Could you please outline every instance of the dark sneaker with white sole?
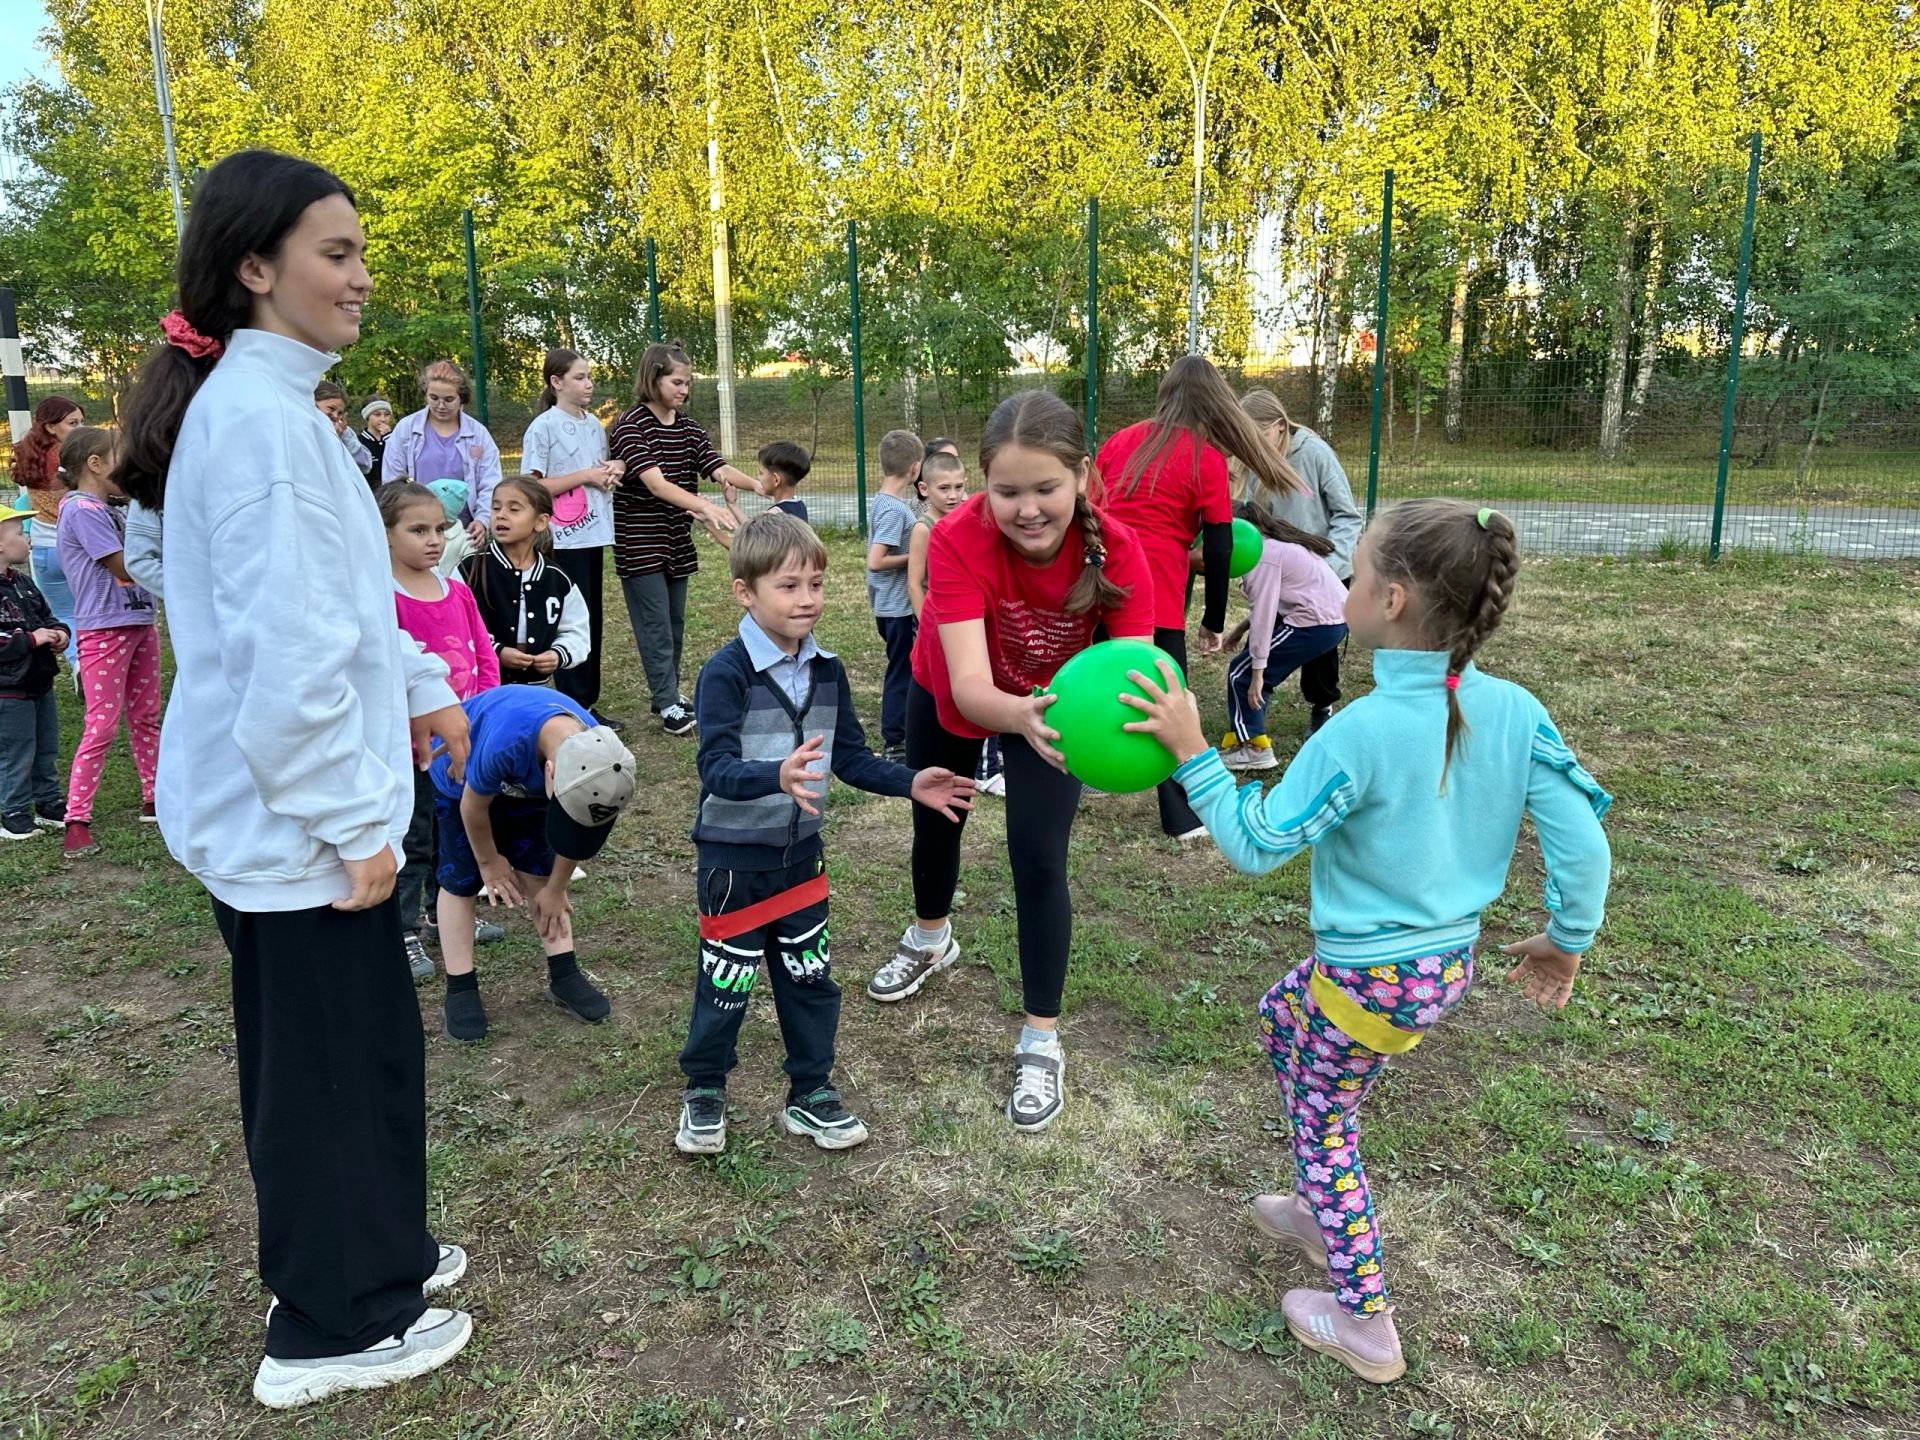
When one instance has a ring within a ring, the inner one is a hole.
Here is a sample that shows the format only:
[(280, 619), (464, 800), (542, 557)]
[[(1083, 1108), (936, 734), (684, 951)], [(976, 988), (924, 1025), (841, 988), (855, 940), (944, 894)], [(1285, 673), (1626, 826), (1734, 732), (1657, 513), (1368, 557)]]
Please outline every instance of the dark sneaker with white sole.
[(403, 942), (407, 957), (411, 976), (416, 984), (432, 979), (436, 973), (434, 961), (418, 935), (409, 933), (403, 936)]
[(36, 824), (32, 813), (23, 811), (7, 815), (0, 819), (0, 841), (22, 840), (35, 837), (41, 833), (41, 829)]
[(346, 1355), (300, 1359), (262, 1358), (252, 1387), (256, 1400), (272, 1409), (289, 1409), (347, 1391), (377, 1389), (423, 1375), (449, 1362), (465, 1347), (472, 1334), (472, 1318), (462, 1312), (429, 1307), (403, 1336), (387, 1338), (360, 1352)]
[(1016, 1051), (1014, 1088), (1007, 1104), (1007, 1115), (1016, 1129), (1031, 1132), (1045, 1128), (1064, 1108), (1064, 1055), (1057, 1044), (1049, 1049)]
[(488, 1023), (479, 990), (448, 991), (443, 1006), (444, 1031), (449, 1038), (462, 1043), (473, 1043), (487, 1038)]
[(697, 1087), (684, 1091), (679, 1129), (675, 1141), (676, 1148), (682, 1153), (693, 1155), (718, 1154), (726, 1148), (726, 1098), (724, 1089)]
[(687, 705), (676, 703), (665, 708), (660, 715), (663, 730), (668, 734), (677, 736), (692, 733), (696, 725), (694, 714)]
[(42, 828), (57, 831), (64, 829), (66, 814), (65, 801), (49, 804), (36, 805), (33, 817), (33, 823)]
[(919, 991), (931, 977), (955, 963), (961, 952), (950, 930), (945, 944), (940, 947), (923, 948), (913, 944), (911, 926), (900, 940), (893, 958), (876, 972), (866, 990), (870, 997), (885, 1004), (906, 1000)]
[(870, 1135), (863, 1122), (845, 1109), (838, 1091), (824, 1086), (805, 1096), (790, 1101), (785, 1111), (784, 1122), (789, 1133), (811, 1137), (816, 1146), (825, 1150), (844, 1150), (859, 1145)]
[(605, 1020), (610, 1013), (610, 1003), (602, 992), (579, 970), (575, 969), (552, 980), (546, 992), (549, 1000), (584, 1023), (594, 1024)]

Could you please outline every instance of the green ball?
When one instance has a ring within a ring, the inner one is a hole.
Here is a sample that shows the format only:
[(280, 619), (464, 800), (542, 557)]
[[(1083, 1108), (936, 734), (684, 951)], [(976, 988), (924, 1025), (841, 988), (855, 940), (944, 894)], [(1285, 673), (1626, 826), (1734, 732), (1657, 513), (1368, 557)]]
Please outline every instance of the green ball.
[(1244, 518), (1236, 518), (1232, 523), (1232, 548), (1228, 572), (1230, 578), (1240, 578), (1252, 570), (1261, 558), (1264, 544), (1264, 536), (1252, 522)]
[(1056, 746), (1065, 757), (1069, 772), (1086, 784), (1111, 793), (1123, 794), (1149, 790), (1169, 778), (1177, 766), (1176, 758), (1153, 736), (1123, 731), (1123, 724), (1143, 718), (1141, 712), (1119, 702), (1120, 693), (1145, 694), (1127, 677), (1134, 669), (1157, 681), (1159, 660), (1174, 661), (1165, 651), (1147, 641), (1131, 638), (1102, 641), (1075, 655), (1057, 673), (1047, 691), (1058, 698), (1043, 714), (1047, 725), (1062, 736)]

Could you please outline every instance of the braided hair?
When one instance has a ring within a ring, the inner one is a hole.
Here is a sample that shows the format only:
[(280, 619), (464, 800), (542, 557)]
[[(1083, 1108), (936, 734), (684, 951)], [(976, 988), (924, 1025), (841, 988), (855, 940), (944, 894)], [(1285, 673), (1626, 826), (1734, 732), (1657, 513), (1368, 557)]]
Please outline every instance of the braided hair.
[(1441, 788), (1457, 744), (1470, 731), (1456, 696), (1460, 676), (1501, 622), (1514, 592), (1518, 569), (1517, 537), (1511, 520), (1498, 511), (1455, 500), (1425, 499), (1401, 503), (1388, 511), (1374, 537), (1373, 562), (1379, 578), (1405, 584), (1418, 599), (1421, 625), (1434, 648), (1448, 651), (1446, 679), (1448, 718)]
[[(1047, 453), (1072, 473), (1090, 462), (1080, 415), (1049, 391), (1033, 390), (1018, 393), (999, 403), (982, 431), (980, 463), (983, 474), (989, 472), (995, 456), (1005, 447), (1015, 446)], [(1074, 517), (1084, 542), (1084, 565), (1064, 603), (1065, 612), (1075, 614), (1116, 608), (1128, 598), (1131, 588), (1114, 583), (1106, 574), (1107, 546), (1100, 512), (1082, 491), (1075, 496)]]

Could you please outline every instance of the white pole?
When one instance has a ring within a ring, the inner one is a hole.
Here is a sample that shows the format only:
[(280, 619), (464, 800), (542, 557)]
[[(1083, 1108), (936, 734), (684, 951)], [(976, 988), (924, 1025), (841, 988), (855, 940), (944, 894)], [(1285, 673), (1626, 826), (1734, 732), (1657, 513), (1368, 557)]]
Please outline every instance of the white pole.
[(164, 0), (145, 0), (150, 48), (153, 63), (156, 100), (162, 126), (177, 244), (184, 235), (184, 208), (174, 132), (170, 88), (165, 59), (162, 26)]
[(717, 127), (717, 92), (711, 43), (706, 52), (706, 67), (708, 155), (716, 345), (716, 370), (721, 454), (731, 459), (737, 452), (737, 431), (734, 387), (734, 360), (731, 327), (730, 270), (727, 225), (724, 210), (724, 182)]
[(14, 293), (9, 287), (0, 287), (0, 377), (3, 377), (11, 440), (16, 446), (24, 439), (31, 424), (22, 342), (19, 337)]

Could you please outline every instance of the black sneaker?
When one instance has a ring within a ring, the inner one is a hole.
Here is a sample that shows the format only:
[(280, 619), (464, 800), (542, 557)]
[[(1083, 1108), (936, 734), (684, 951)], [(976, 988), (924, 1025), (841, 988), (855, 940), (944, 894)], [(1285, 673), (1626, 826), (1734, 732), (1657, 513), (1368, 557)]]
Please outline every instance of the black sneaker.
[(897, 745), (885, 745), (879, 753), (879, 758), (893, 763), (904, 764), (906, 760), (906, 749), (903, 743)]
[(33, 823), (41, 828), (58, 831), (64, 829), (66, 810), (66, 805), (64, 801), (43, 804), (36, 807), (33, 818)]
[(660, 717), (663, 729), (667, 734), (679, 736), (691, 733), (695, 728), (695, 718), (691, 710), (683, 704), (676, 703), (663, 710)]
[(592, 708), (589, 712), (597, 725), (618, 734), (626, 728), (624, 722), (618, 721), (605, 715), (596, 708)]
[(488, 1032), (487, 1019), (479, 991), (475, 989), (448, 992), (443, 1005), (444, 1031), (449, 1038), (462, 1043), (472, 1043), (485, 1039)]
[(697, 1155), (722, 1153), (726, 1144), (726, 1102), (724, 1089), (703, 1087), (687, 1089), (684, 1093), (679, 1129), (674, 1142), (681, 1153)]
[(36, 837), (40, 832), (30, 811), (22, 811), (9, 814), (0, 819), (0, 841), (22, 840)]
[(870, 1136), (867, 1127), (858, 1118), (846, 1110), (837, 1091), (829, 1087), (823, 1087), (804, 1097), (790, 1100), (784, 1118), (786, 1128), (791, 1134), (810, 1136), (817, 1147), (827, 1150), (849, 1149), (862, 1143)]
[(1331, 706), (1316, 706), (1311, 709), (1307, 732), (1309, 736), (1317, 732), (1327, 724), (1331, 718), (1333, 711)]
[(602, 992), (576, 968), (551, 981), (546, 993), (549, 1000), (584, 1023), (600, 1023), (610, 1014), (610, 1003)]

